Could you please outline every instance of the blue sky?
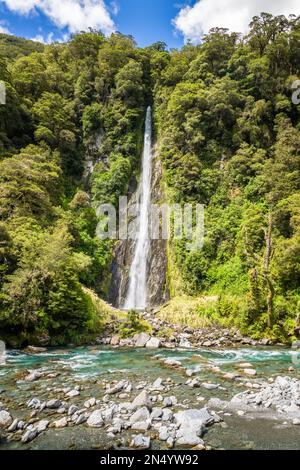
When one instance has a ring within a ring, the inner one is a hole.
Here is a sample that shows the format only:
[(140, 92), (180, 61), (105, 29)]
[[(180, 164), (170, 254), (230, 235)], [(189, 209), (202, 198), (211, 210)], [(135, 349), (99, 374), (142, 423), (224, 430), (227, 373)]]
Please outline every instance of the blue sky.
[(169, 47), (177, 47), (183, 45), (183, 37), (175, 28), (172, 24), (172, 19), (176, 17), (183, 5), (183, 1), (176, 4), (176, 0), (120, 0), (120, 10), (116, 20), (121, 32), (128, 34), (132, 34), (141, 46), (148, 45), (156, 41), (163, 41), (167, 43)]
[[(115, 29), (125, 34), (132, 34), (140, 46), (145, 46), (159, 40), (164, 41), (171, 47), (180, 47), (183, 43), (183, 36), (175, 27), (171, 22), (177, 15), (182, 7), (191, 3), (189, 0), (178, 0), (178, 4), (175, 0), (118, 0), (115, 2), (105, 2), (106, 6), (111, 18), (114, 23)], [(12, 10), (7, 2), (0, 0), (0, 29), (4, 32), (8, 31), (13, 34), (28, 38), (42, 38), (46, 41), (53, 39), (63, 39), (69, 32), (69, 28), (58, 26), (56, 22), (51, 19), (38, 8), (23, 14), (21, 6), (18, 11), (15, 6)]]
[(50, 42), (54, 40), (66, 40), (71, 33), (86, 30), (90, 27), (101, 30), (107, 35), (114, 31), (133, 35), (140, 46), (148, 45), (158, 40), (166, 42), (169, 47), (181, 47), (187, 39), (197, 44), (210, 28), (217, 26), (229, 28), (231, 31), (246, 32), (252, 17), (264, 11), (277, 15), (283, 14), (287, 15), (292, 14), (300, 15), (300, 0), (230, 0), (0, 0), (0, 31), (46, 42)]

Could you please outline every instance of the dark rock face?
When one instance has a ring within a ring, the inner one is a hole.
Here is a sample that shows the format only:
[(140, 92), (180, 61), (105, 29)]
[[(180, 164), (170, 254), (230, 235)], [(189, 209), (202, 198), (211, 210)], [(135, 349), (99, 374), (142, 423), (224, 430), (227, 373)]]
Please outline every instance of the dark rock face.
[[(125, 240), (119, 241), (115, 249), (113, 262), (111, 268), (111, 282), (109, 294), (109, 300), (116, 308), (121, 308), (124, 304), (129, 286), (129, 273), (134, 254), (135, 240)], [(128, 210), (138, 202), (138, 193), (137, 182), (134, 177), (130, 183), (128, 199)]]
[[(160, 239), (158, 240), (152, 240), (151, 243), (149, 264), (148, 281), (149, 307), (152, 307), (164, 304), (169, 298), (169, 293), (166, 276), (167, 276), (167, 240)], [(163, 198), (163, 194), (161, 186), (162, 169), (160, 160), (155, 158), (153, 165), (152, 201), (153, 204), (160, 205)]]
[[(101, 129), (91, 138), (87, 146), (85, 157), (84, 169), (83, 178), (83, 182), (86, 189), (90, 189), (91, 177), (93, 173), (95, 165), (99, 162), (99, 150), (103, 142), (105, 135), (103, 130)], [(107, 165), (107, 160), (103, 162)]]
[[(169, 294), (166, 282), (167, 266), (167, 240), (151, 240), (150, 256), (148, 263), (148, 306), (152, 307), (160, 305), (166, 302), (169, 298)], [(120, 308), (124, 305), (129, 285), (129, 273), (134, 254), (135, 240), (125, 240), (119, 242), (115, 250), (115, 254), (111, 269), (112, 273), (112, 280), (110, 289), (109, 300), (115, 307)], [(153, 159), (152, 204), (160, 204), (162, 199), (162, 192), (160, 183), (162, 174), (161, 163), (157, 158)], [(139, 196), (136, 191), (129, 201), (129, 206), (136, 204)]]
[(109, 295), (109, 301), (117, 308), (121, 308), (124, 304), (129, 286), (129, 272), (131, 263), (133, 256), (134, 242), (129, 240), (127, 241), (123, 241), (118, 244), (115, 250), (115, 254), (111, 269), (112, 271), (112, 278)]

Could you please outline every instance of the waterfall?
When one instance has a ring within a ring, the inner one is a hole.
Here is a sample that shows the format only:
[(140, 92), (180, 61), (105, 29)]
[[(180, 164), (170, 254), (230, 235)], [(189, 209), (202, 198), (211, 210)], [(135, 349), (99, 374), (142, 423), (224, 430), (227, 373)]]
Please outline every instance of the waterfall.
[(147, 284), (147, 271), (150, 248), (150, 236), (149, 238), (150, 224), (151, 194), (152, 160), (152, 123), (151, 108), (148, 106), (146, 117), (143, 155), (142, 160), (142, 170), (141, 179), (138, 190), (139, 200), (139, 211), (138, 230), (135, 243), (133, 259), (129, 274), (129, 286), (124, 306), (126, 310), (135, 309), (141, 310), (146, 308), (148, 299)]
[(6, 362), (6, 348), (5, 344), (1, 339), (0, 342), (0, 365), (4, 365)]

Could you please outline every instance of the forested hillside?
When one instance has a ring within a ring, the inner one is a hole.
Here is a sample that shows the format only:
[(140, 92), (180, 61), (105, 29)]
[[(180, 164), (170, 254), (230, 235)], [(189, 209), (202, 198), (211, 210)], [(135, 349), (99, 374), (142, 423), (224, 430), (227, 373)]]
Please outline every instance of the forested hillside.
[[(214, 321), (237, 326), (249, 334), (286, 339), (294, 333), (300, 308), (300, 149), (299, 106), (292, 103), (292, 83), (300, 77), (300, 24), (298, 19), (264, 15), (253, 20), (249, 36), (245, 37), (220, 29), (213, 29), (200, 46), (186, 45), (182, 50), (167, 51), (163, 42), (144, 49), (138, 48), (131, 37), (115, 34), (106, 39), (101, 33), (92, 32), (76, 35), (67, 44), (53, 44), (27, 55), (28, 49), (24, 48), (22, 56), (14, 58), (6, 49), (0, 49), (0, 77), (7, 85), (7, 105), (0, 107), (0, 334), (9, 341), (61, 342), (86, 340), (101, 328), (101, 313), (92, 291), (105, 298), (109, 284), (113, 242), (100, 241), (96, 236), (96, 202), (117, 202), (118, 197), (127, 193), (130, 184), (139, 173), (144, 115), (148, 104), (154, 104), (157, 143), (163, 166), (163, 183), (168, 201), (200, 203), (206, 206), (206, 236), (203, 251), (188, 253), (185, 242), (169, 242), (169, 281), (172, 295), (217, 296), (219, 300), (208, 309), (199, 309), (198, 313)], [(92, 175), (87, 176), (89, 164), (93, 167)]]
[(11, 60), (15, 59), (21, 56), (28, 55), (34, 52), (43, 52), (44, 48), (44, 44), (34, 41), (21, 38), (8, 34), (0, 33), (0, 50), (1, 56), (5, 57)]
[[(0, 79), (7, 83), (7, 105), (0, 107), (0, 251), (0, 314), (1, 336), (9, 340), (56, 342), (77, 341), (97, 332), (100, 326), (101, 313), (86, 288), (93, 288), (100, 296), (109, 273), (112, 250), (111, 242), (100, 242), (96, 236), (97, 217), (91, 201), (116, 200), (119, 194), (126, 194), (131, 176), (138, 166), (141, 149), (144, 108), (148, 90), (149, 62), (147, 54), (138, 49), (131, 38), (116, 34), (106, 40), (102, 34), (92, 32), (76, 36), (67, 44), (48, 45), (42, 53), (36, 52), (12, 62), (2, 57), (0, 64)], [(96, 162), (88, 194), (83, 183), (83, 171), (87, 158)], [(100, 137), (101, 145), (94, 145)]]
[[(292, 83), (300, 76), (300, 19), (279, 17), (264, 14), (252, 20), (249, 35), (244, 38), (221, 29), (213, 29), (199, 47), (186, 46), (181, 52), (157, 53), (152, 57), (152, 72), (155, 82), (156, 121), (169, 198), (175, 202), (203, 203), (206, 207), (206, 236), (203, 250), (192, 254), (186, 250), (184, 241), (173, 243), (171, 247), (172, 256), (182, 275), (182, 290), (194, 294), (202, 293), (219, 296), (219, 301), (212, 308), (198, 312), (228, 324), (235, 324), (254, 336), (264, 334), (283, 338), (293, 335), (296, 321), (300, 327), (300, 158), (299, 107), (292, 103)], [(170, 282), (172, 287), (174, 272), (171, 264)]]

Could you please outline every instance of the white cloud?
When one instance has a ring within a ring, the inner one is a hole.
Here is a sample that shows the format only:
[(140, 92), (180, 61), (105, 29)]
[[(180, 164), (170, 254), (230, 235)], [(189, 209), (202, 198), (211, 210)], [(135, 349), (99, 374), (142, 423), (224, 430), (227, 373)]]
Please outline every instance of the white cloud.
[(54, 33), (52, 32), (51, 32), (46, 36), (45, 37), (41, 31), (39, 31), (41, 32), (34, 37), (30, 39), (33, 41), (34, 41), (42, 43), (46, 45), (52, 44), (53, 42), (60, 43), (64, 43), (68, 41), (69, 41), (70, 37), (68, 34), (65, 34), (60, 37), (61, 38), (54, 37)]
[(0, 0), (12, 11), (24, 15), (40, 10), (47, 16), (48, 16), (55, 25), (61, 28), (67, 28), (72, 34), (90, 28), (102, 30), (106, 34), (111, 34), (115, 29), (115, 25), (103, 0)]
[(54, 33), (52, 32), (50, 32), (46, 37), (42, 34), (38, 34), (38, 35), (32, 38), (32, 40), (38, 42), (46, 44), (51, 44), (54, 40)]
[(9, 30), (7, 26), (8, 25), (7, 21), (3, 20), (0, 20), (0, 33), (5, 34), (12, 34)]
[(36, 0), (2, 0), (3, 3), (6, 3), (6, 6), (11, 10), (15, 12), (17, 12), (21, 14), (28, 14), (39, 2)]
[(11, 33), (8, 28), (4, 27), (6, 26), (1, 26), (0, 24), (0, 33), (5, 34), (11, 34)]
[(109, 8), (113, 15), (117, 15), (119, 13), (120, 9), (120, 7), (118, 3), (116, 2), (118, 1), (112, 0), (110, 3)]
[(181, 32), (186, 40), (190, 40), (195, 43), (199, 42), (204, 34), (214, 27), (222, 27), (227, 28), (231, 31), (246, 33), (250, 22), (253, 16), (260, 14), (262, 12), (267, 12), (276, 15), (300, 14), (300, 4), (299, 0), (208, 0), (198, 0), (193, 7), (188, 6), (181, 9), (178, 16), (172, 21), (177, 30)]

